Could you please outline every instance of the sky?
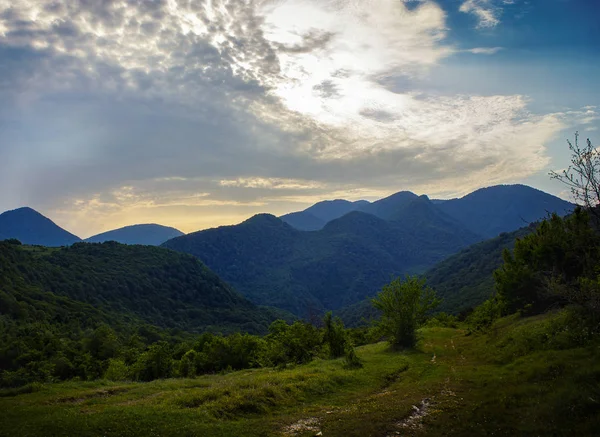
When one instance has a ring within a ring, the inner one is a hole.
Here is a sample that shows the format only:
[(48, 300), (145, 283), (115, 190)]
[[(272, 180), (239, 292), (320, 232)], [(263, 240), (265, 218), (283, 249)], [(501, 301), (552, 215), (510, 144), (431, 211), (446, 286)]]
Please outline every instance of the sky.
[(81, 237), (136, 223), (161, 223), (187, 232), (239, 222), (261, 211), (281, 215), (326, 199), (377, 199), (404, 189), (442, 199), (461, 196), (481, 187), (504, 183), (523, 183), (565, 197), (564, 187), (548, 178), (548, 172), (568, 166), (569, 154), (566, 141), (576, 133), (600, 144), (600, 1), (594, 0), (87, 0), (0, 0), (0, 211), (28, 205), (53, 219), (56, 223)]

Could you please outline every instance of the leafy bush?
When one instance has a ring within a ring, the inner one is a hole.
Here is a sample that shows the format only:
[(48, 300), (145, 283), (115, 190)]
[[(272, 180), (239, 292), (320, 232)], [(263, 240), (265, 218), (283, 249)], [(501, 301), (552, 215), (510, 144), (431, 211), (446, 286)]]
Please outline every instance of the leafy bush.
[(344, 367), (348, 369), (356, 369), (364, 367), (361, 359), (357, 356), (354, 347), (349, 346), (345, 352), (344, 363)]
[(261, 360), (262, 365), (271, 366), (275, 366), (289, 363), (298, 364), (309, 362), (319, 353), (322, 343), (322, 335), (317, 328), (310, 324), (298, 321), (289, 326), (284, 320), (279, 320), (272, 323), (269, 329), (270, 334), (266, 336), (266, 346), (263, 354)]
[(536, 351), (551, 350), (564, 350), (587, 345), (600, 339), (600, 327), (589, 319), (589, 313), (583, 311), (577, 307), (570, 307), (559, 311), (541, 322), (528, 318), (521, 319), (521, 324), (511, 329), (509, 334), (501, 337), (500, 341), (495, 344), (494, 353), (497, 362), (509, 362), (517, 358)]
[(475, 308), (468, 316), (465, 321), (470, 328), (475, 331), (486, 331), (502, 314), (504, 306), (500, 300), (496, 298), (490, 298), (482, 304)]
[(332, 318), (332, 313), (328, 312), (325, 316), (324, 321), (324, 330), (323, 339), (324, 343), (328, 345), (331, 358), (338, 358), (342, 356), (346, 353), (346, 348), (348, 343), (347, 336), (342, 320), (338, 317)]
[(119, 359), (110, 359), (107, 369), (104, 375), (104, 378), (113, 381), (123, 381), (129, 379), (130, 374), (130, 370), (123, 360)]
[(191, 349), (183, 355), (177, 364), (177, 376), (190, 378), (196, 376), (198, 372), (197, 359), (198, 361), (198, 354), (195, 350)]
[(261, 338), (247, 334), (236, 333), (227, 337), (219, 336), (210, 336), (208, 340), (203, 342), (201, 350), (197, 355), (195, 359), (197, 369), (202, 372), (219, 372), (227, 369), (236, 370), (258, 366), (259, 360), (259, 356), (263, 348), (263, 341)]
[(456, 316), (450, 315), (444, 312), (441, 312), (436, 314), (427, 320), (426, 325), (428, 327), (436, 327), (457, 328), (458, 326), (458, 319)]
[(131, 369), (133, 379), (143, 381), (150, 381), (156, 379), (166, 378), (172, 375), (172, 359), (169, 345), (165, 342), (160, 342), (150, 346), (146, 352), (142, 353), (133, 365)]
[(427, 312), (435, 308), (440, 302), (431, 288), (425, 285), (425, 280), (417, 277), (409, 277), (403, 282), (399, 277), (384, 287), (382, 291), (372, 300), (374, 306), (383, 312), (379, 325), (383, 333), (387, 335), (392, 346), (411, 347), (416, 344), (416, 329), (424, 323)]

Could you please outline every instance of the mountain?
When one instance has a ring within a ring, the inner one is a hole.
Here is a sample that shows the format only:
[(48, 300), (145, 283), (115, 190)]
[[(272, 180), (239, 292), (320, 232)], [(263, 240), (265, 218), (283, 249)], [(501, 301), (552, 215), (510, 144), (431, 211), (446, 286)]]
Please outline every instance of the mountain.
[(403, 213), (408, 205), (420, 196), (408, 191), (402, 191), (366, 205), (361, 206), (360, 211), (372, 214), (382, 219), (387, 220), (396, 218)]
[(318, 230), (323, 228), (327, 222), (323, 220), (318, 218), (306, 211), (300, 211), (287, 214), (280, 216), (280, 219), (296, 229), (304, 231), (313, 231)]
[(139, 324), (150, 324), (164, 329), (171, 328), (192, 332), (208, 330), (219, 331), (232, 331), (265, 332), (270, 322), (277, 317), (274, 313), (256, 306), (234, 290), (194, 257), (157, 247), (134, 245), (130, 246), (112, 242), (98, 244), (78, 243), (59, 249), (23, 246), (12, 240), (0, 242), (0, 312), (24, 323), (28, 320), (53, 324), (74, 323), (78, 326), (87, 326), (91, 321), (108, 323), (112, 326)]
[(257, 215), (238, 225), (200, 231), (167, 241), (162, 246), (197, 256), (220, 276), (255, 303), (275, 306), (304, 316), (327, 309), (336, 309), (359, 301), (375, 293), (395, 275), (422, 272), (442, 259), (481, 238), (463, 228), (452, 219), (437, 211), (427, 197), (414, 196), (413, 202), (407, 204), (404, 210), (398, 210), (393, 220), (386, 220), (365, 212), (353, 211), (327, 223), (323, 229), (312, 232), (299, 231), (276, 217), (265, 214)]
[[(480, 189), (461, 198), (447, 200), (437, 199), (429, 200), (434, 208), (473, 233), (480, 235), (482, 239), (495, 237), (503, 232), (509, 232), (544, 218), (551, 212), (555, 212), (562, 216), (573, 210), (574, 205), (557, 197), (525, 185), (500, 185)], [(394, 220), (404, 213), (407, 206), (420, 196), (408, 191), (402, 191), (371, 203), (364, 201), (352, 202), (339, 200), (320, 202), (303, 211), (287, 214), (281, 218), (295, 228), (302, 230), (315, 230), (322, 229), (326, 223), (351, 211), (359, 211), (374, 215), (385, 220)]]
[[(509, 233), (502, 233), (497, 237), (473, 244), (439, 262), (421, 275), (427, 280), (427, 285), (433, 288), (442, 301), (436, 311), (445, 312), (455, 314), (471, 309), (488, 299), (494, 293), (494, 283), (493, 272), (503, 264), (502, 254), (504, 249), (513, 250), (517, 238), (522, 238), (535, 230), (537, 223), (528, 226)], [(346, 326), (351, 327), (361, 326), (370, 320), (378, 317), (380, 313), (374, 309), (369, 298), (340, 309), (334, 313), (341, 318)]]
[(563, 217), (574, 209), (574, 205), (557, 197), (525, 185), (499, 185), (480, 189), (459, 199), (447, 200), (436, 205), (441, 211), (461, 222), (466, 228), (487, 238), (492, 238), (503, 232), (509, 232), (544, 218), (550, 213), (555, 212)]
[(92, 236), (84, 241), (94, 243), (100, 243), (108, 241), (114, 241), (125, 244), (131, 244), (152, 245), (157, 246), (170, 239), (183, 235), (184, 233), (174, 228), (155, 224), (141, 224), (137, 225), (128, 226), (117, 229)]
[[(297, 230), (278, 218), (268, 214), (258, 214), (238, 225), (220, 227), (189, 234), (169, 240), (161, 246), (196, 256), (239, 291), (256, 303), (275, 306), (297, 312), (301, 308), (320, 308), (319, 302), (298, 283), (294, 283), (291, 272), (293, 260), (302, 249), (297, 247), (302, 238), (301, 234), (313, 234)], [(305, 256), (310, 258), (310, 253)]]
[(303, 211), (296, 212), (287, 214), (279, 217), (284, 221), (299, 230), (310, 231), (322, 229), (329, 221), (336, 219), (352, 211), (359, 210), (370, 202), (363, 200), (353, 202), (340, 199), (335, 200), (325, 201), (319, 202)]
[(443, 212), (425, 195), (412, 197), (412, 193), (407, 193), (402, 196), (396, 197), (394, 203), (390, 202), (388, 207), (378, 209), (380, 214), (384, 211), (385, 218), (390, 222), (402, 227), (404, 231), (410, 233), (414, 238), (418, 238), (424, 244), (433, 244), (446, 252), (457, 246), (455, 242), (458, 237), (462, 241), (476, 242), (482, 239), (481, 235), (473, 232), (459, 222)]
[(341, 199), (337, 199), (335, 200), (318, 202), (304, 211), (326, 222), (336, 219), (352, 211), (358, 210), (368, 204), (370, 202), (363, 200), (353, 202)]
[(433, 288), (442, 300), (438, 310), (455, 314), (474, 307), (480, 304), (491, 296), (494, 291), (494, 283), (493, 272), (503, 264), (502, 253), (504, 249), (513, 250), (517, 238), (521, 238), (535, 230), (537, 223), (510, 233), (503, 233), (496, 237), (473, 245), (466, 248), (435, 265), (423, 275), (427, 280), (427, 284)]
[(81, 241), (81, 239), (58, 226), (49, 219), (38, 212), (28, 207), (23, 207), (0, 214), (0, 240), (15, 238), (25, 244), (36, 245), (41, 245), (51, 247), (66, 246)]

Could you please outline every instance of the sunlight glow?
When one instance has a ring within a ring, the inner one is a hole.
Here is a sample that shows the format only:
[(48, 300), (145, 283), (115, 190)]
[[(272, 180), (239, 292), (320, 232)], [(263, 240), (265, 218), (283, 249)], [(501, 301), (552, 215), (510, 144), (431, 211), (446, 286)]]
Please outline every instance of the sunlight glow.
[[(381, 123), (389, 124), (402, 114), (411, 97), (390, 91), (377, 82), (377, 78), (394, 70), (394, 74), (408, 76), (421, 72), (452, 52), (451, 48), (438, 45), (444, 34), (445, 15), (439, 7), (427, 2), (410, 12), (402, 2), (387, 0), (374, 0), (366, 2), (335, 2), (289, 1), (274, 3), (265, 8), (265, 35), (274, 43), (282, 46), (285, 52), (279, 55), (282, 75), (273, 92), (291, 110), (311, 117), (320, 123), (339, 128), (345, 127), (376, 139), (382, 137)], [(377, 118), (380, 114), (387, 114), (382, 121)]]

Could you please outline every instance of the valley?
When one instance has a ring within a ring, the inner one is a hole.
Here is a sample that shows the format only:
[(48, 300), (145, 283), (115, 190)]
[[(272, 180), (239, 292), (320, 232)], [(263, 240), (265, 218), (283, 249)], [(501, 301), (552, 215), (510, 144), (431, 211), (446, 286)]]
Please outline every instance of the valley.
[[(593, 267), (600, 258), (600, 238), (587, 214), (579, 210), (563, 218), (557, 215), (510, 232), (512, 214), (493, 232), (458, 219), (438, 208), (445, 203), (402, 192), (378, 202), (350, 204), (355, 209), (334, 217), (349, 204), (334, 201), (329, 220), (320, 230), (303, 231), (272, 215), (262, 213), (239, 224), (177, 236), (161, 245), (76, 242), (58, 248), (24, 244), (14, 237), (0, 242), (0, 383), (1, 435), (87, 436), (182, 435), (265, 436), (524, 435), (566, 434), (572, 430), (589, 436), (600, 423), (597, 319), (593, 304), (596, 291)], [(371, 299), (383, 288), (405, 303), (376, 310)], [(550, 270), (566, 285), (551, 296), (540, 273)], [(431, 309), (418, 313), (425, 292), (432, 294)], [(410, 334), (402, 341), (404, 317), (414, 318)], [(325, 202), (315, 209), (322, 217), (331, 205)], [(509, 229), (490, 239), (483, 235)], [(561, 415), (568, 404), (571, 414)], [(413, 308), (412, 316), (402, 308)]]
[(600, 0), (0, 0), (0, 437), (600, 437), (600, 149), (592, 143), (600, 128)]

